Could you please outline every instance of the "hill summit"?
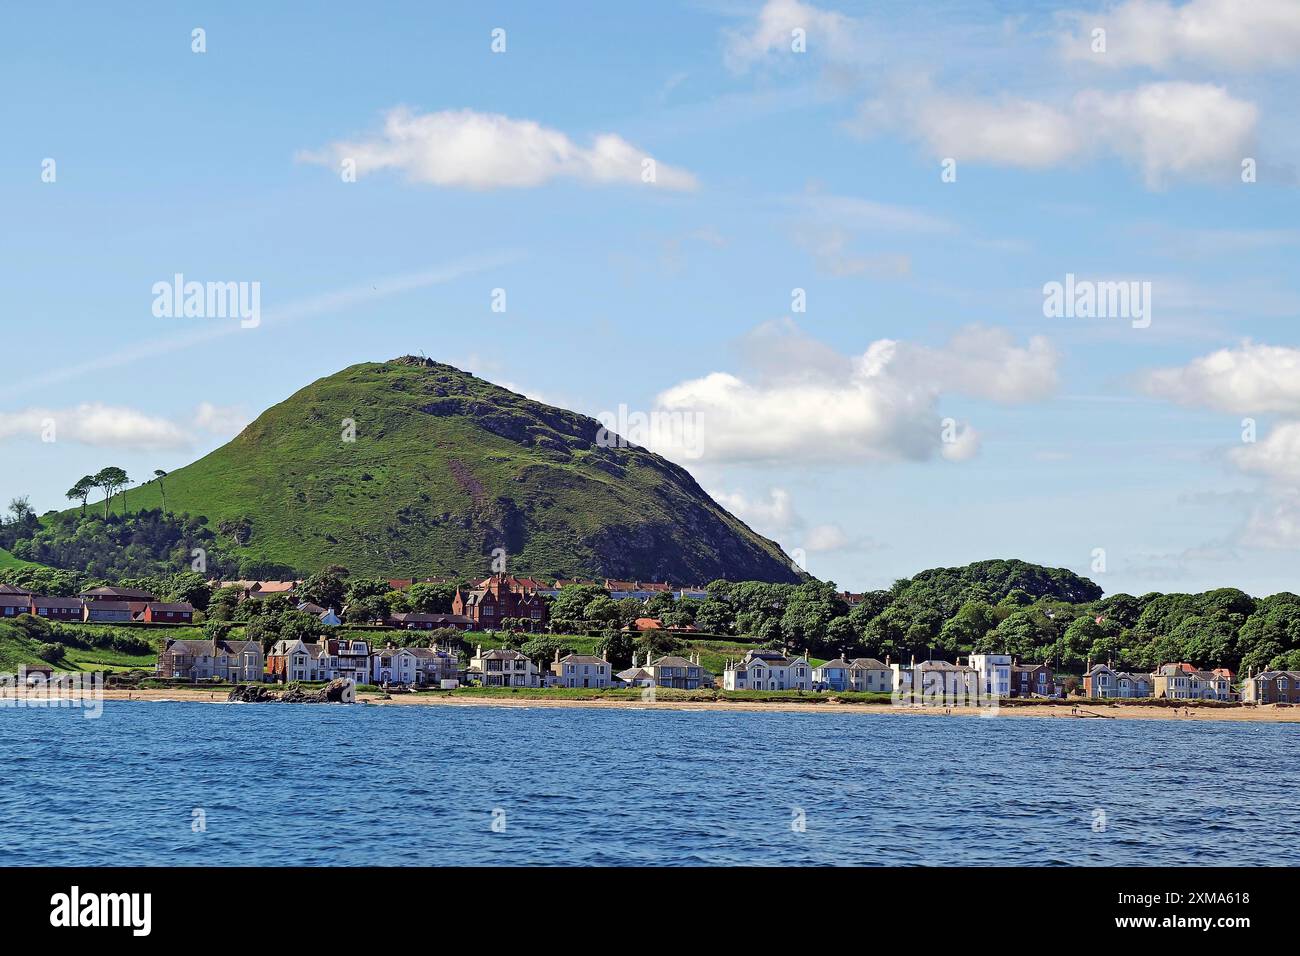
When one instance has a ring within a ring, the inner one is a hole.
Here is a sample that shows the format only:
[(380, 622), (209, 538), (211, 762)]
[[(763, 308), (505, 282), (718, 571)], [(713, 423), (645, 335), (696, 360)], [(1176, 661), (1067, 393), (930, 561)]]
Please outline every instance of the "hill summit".
[[(489, 571), (495, 549), (503, 549), (511, 572), (562, 577), (588, 576), (687, 583), (723, 578), (792, 582), (802, 578), (776, 543), (760, 536), (713, 501), (684, 469), (639, 446), (605, 447), (596, 440), (602, 424), (592, 418), (537, 402), (453, 367), (420, 357), (406, 356), (386, 362), (358, 364), (312, 383), (263, 413), (228, 444), (165, 477), (167, 511), (207, 516), (211, 527), (239, 542), (239, 556), (279, 562), (304, 570), (339, 564), (361, 574), (407, 576), (415, 574)], [(163, 499), (156, 482), (132, 491), (133, 507), (159, 507)]]

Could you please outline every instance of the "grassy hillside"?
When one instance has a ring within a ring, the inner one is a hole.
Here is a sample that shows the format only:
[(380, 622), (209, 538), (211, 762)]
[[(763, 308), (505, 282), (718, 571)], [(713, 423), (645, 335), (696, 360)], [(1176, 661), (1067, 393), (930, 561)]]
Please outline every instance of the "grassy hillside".
[(96, 634), (106, 637), (124, 633), (143, 638), (153, 647), (145, 653), (135, 653), (110, 647), (81, 647), (64, 643), (66, 639), (53, 632), (40, 637), (30, 635), (12, 621), (0, 621), (0, 672), (13, 673), (19, 666), (46, 663), (38, 654), (45, 641), (64, 644), (64, 659), (50, 665), (57, 671), (117, 671), (143, 668), (153, 670), (157, 657), (157, 648), (166, 637), (195, 637), (193, 629), (173, 628), (161, 628), (146, 630), (92, 625), (76, 625), (75, 629), (82, 634)]
[(4, 549), (0, 548), (0, 570), (12, 568), (33, 567), (39, 567), (40, 565), (20, 559)]
[[(230, 443), (166, 478), (129, 491), (131, 509), (161, 506), (164, 489), (168, 511), (208, 516), (211, 528), (227, 527), (228, 542), (240, 537), (239, 556), (281, 562), (306, 571), (339, 562), (356, 573), (385, 575), (488, 570), (494, 548), (506, 549), (510, 571), (560, 576), (588, 575), (691, 582), (718, 578), (798, 581), (782, 550), (718, 506), (685, 470), (643, 449), (598, 447), (596, 420), (538, 403), (446, 365), (411, 358), (354, 366), (311, 384), (263, 414)], [(355, 422), (355, 442), (341, 440), (346, 421)]]
[(0, 672), (7, 673), (16, 672), (19, 666), (46, 663), (37, 655), (41, 645), (40, 641), (27, 637), (7, 622), (0, 621)]

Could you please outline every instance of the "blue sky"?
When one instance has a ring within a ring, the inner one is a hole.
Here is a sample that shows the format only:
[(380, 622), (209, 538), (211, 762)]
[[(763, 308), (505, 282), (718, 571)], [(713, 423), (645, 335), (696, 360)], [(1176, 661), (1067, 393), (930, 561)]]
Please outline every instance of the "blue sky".
[[(670, 432), (649, 437), (754, 527), (804, 555), (809, 571), (854, 589), (879, 587), (924, 568), (1011, 556), (1086, 572), (1110, 592), (1241, 587), (1256, 594), (1295, 589), (1300, 526), (1300, 365), (1297, 320), (1300, 4), (1293, 2), (870, 4), (763, 3), (501, 4), (140, 5), (130, 17), (87, 5), (31, 4), (5, 12), (0, 73), (9, 90), (0, 171), (8, 365), (0, 384), (0, 500), (27, 493), (39, 511), (65, 505), (62, 491), (85, 472), (118, 463), (134, 477), (181, 466), (232, 437), (249, 418), (312, 380), (354, 363), (419, 351), (555, 404), (594, 414), (626, 409), (695, 417), (700, 447), (683, 448)], [(151, 286), (178, 273), (197, 281), (260, 282), (262, 322), (254, 329), (224, 317), (155, 318)], [(1043, 287), (1070, 274), (1088, 281), (1150, 282), (1151, 319), (1045, 317)], [(506, 290), (506, 312), (491, 310), (493, 289)], [(493, 29), (505, 30), (505, 52), (492, 52)]]

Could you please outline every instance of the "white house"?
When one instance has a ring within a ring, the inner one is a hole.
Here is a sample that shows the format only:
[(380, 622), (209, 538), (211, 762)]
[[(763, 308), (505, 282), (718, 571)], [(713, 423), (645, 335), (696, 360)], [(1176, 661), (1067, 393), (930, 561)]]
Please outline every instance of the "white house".
[(813, 686), (813, 671), (806, 656), (788, 657), (780, 651), (770, 650), (750, 650), (740, 662), (727, 662), (723, 677), (723, 687), (727, 690), (811, 690)]
[(848, 690), (863, 692), (892, 693), (894, 686), (893, 672), (889, 663), (884, 663), (872, 658), (855, 658), (848, 665)]
[(610, 663), (602, 657), (576, 654), (571, 653), (561, 658), (557, 649), (555, 660), (551, 667), (552, 675), (549, 682), (553, 686), (572, 688), (607, 688), (612, 686), (614, 677)]
[(927, 660), (919, 663), (913, 662), (907, 665), (891, 664), (894, 693), (909, 696), (915, 694), (915, 701), (942, 705), (959, 705), (975, 702), (981, 690), (978, 672), (969, 667), (944, 661)]
[(812, 670), (812, 680), (815, 688), (836, 691), (845, 691), (849, 689), (849, 670), (850, 664), (842, 656), (825, 662)]
[[(655, 681), (654, 674), (642, 666), (637, 666), (637, 657), (635, 652), (632, 657), (632, 666), (614, 675), (619, 685), (631, 687), (646, 687), (654, 685)], [(648, 664), (650, 655), (647, 651), (646, 661)]]
[(371, 653), (368, 642), (363, 640), (335, 638), (326, 638), (321, 645), (321, 667), (325, 674), (322, 680), (341, 678), (351, 679), (358, 685), (371, 683)]
[(300, 602), (297, 606), (297, 610), (314, 615), (325, 626), (339, 626), (342, 622), (341, 618), (332, 607), (326, 609), (309, 602)]
[(485, 686), (520, 687), (536, 688), (540, 686), (540, 672), (535, 663), (519, 651), (501, 648), (484, 652), (480, 644), (469, 663), (468, 674)]
[(456, 680), (459, 666), (458, 656), (453, 652), (436, 648), (412, 647), (395, 647), (391, 643), (372, 655), (371, 675), (376, 684), (393, 684), (411, 686), (441, 686), (442, 680)]
[(373, 654), (372, 672), (374, 683), (381, 685), (391, 684), (404, 685), (414, 685), (419, 683), (420, 659), (408, 648), (395, 647), (391, 644)]
[(1001, 698), (1011, 697), (1011, 677), (1013, 661), (1010, 655), (1002, 654), (971, 654), (968, 665), (978, 673), (981, 691), (986, 696), (996, 695)]

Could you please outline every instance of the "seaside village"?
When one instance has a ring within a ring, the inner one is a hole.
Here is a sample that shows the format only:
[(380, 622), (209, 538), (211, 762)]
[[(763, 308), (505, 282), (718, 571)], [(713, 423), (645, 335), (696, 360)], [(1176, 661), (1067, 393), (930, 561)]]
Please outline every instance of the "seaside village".
[[(618, 671), (602, 656), (558, 652), (545, 668), (518, 650), (474, 645), (467, 661), (452, 647), (396, 646), (386, 634), (383, 647), (349, 629), (328, 634), (341, 625), (345, 608), (324, 608), (299, 600), (295, 607), (320, 618), (323, 634), (316, 642), (279, 640), (266, 653), (258, 641), (226, 639), (167, 639), (159, 653), (155, 676), (171, 680), (249, 682), (319, 682), (344, 679), (363, 685), (408, 689), (453, 689), (463, 686), (514, 688), (666, 688), (688, 690), (719, 688), (729, 691), (869, 692), (974, 702), (984, 699), (1063, 698), (1064, 688), (1047, 663), (1021, 663), (1006, 654), (971, 654), (963, 661), (838, 658), (814, 664), (807, 655), (757, 647), (726, 663), (721, 677), (704, 669), (698, 656), (635, 654), (630, 667)], [(1300, 672), (1272, 671), (1247, 676), (1236, 690), (1230, 669), (1202, 670), (1186, 663), (1168, 663), (1149, 673), (1133, 673), (1090, 662), (1081, 680), (1084, 698), (1234, 701), (1259, 704), (1300, 703)], [(595, 582), (552, 581), (495, 574), (455, 593), (450, 614), (396, 613), (371, 625), (406, 631), (445, 629), (491, 632), (504, 620), (529, 622), (536, 631), (547, 623), (547, 600), (568, 585)], [(0, 618), (28, 614), (54, 622), (192, 626), (196, 610), (189, 604), (160, 602), (149, 592), (124, 587), (97, 587), (74, 597), (42, 596), (0, 583)], [(613, 600), (632, 598), (644, 601), (667, 591), (677, 600), (706, 599), (705, 590), (668, 584), (605, 580), (603, 586)], [(213, 586), (238, 588), (243, 601), (281, 595), (292, 600), (299, 581), (213, 581)], [(657, 618), (639, 618), (631, 629), (643, 632), (662, 628)], [(409, 586), (415, 579), (390, 580), (394, 589)], [(28, 672), (51, 674), (50, 668), (28, 667)], [(861, 596), (845, 593), (840, 596), (850, 603)], [(695, 630), (687, 626), (663, 629), (674, 632)]]

